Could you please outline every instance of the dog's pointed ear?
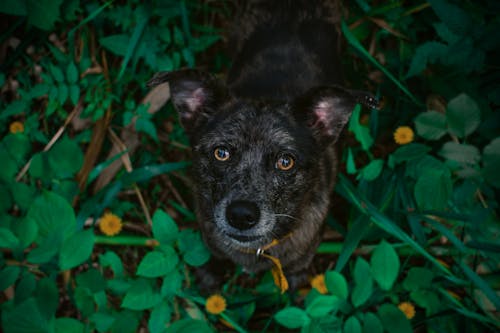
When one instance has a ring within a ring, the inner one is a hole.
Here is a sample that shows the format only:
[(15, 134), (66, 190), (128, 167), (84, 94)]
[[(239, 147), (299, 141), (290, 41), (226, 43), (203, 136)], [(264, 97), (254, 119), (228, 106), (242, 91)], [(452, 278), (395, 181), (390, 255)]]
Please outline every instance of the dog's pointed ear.
[(191, 69), (182, 69), (177, 71), (157, 73), (147, 84), (149, 88), (167, 82), (169, 83), (171, 98), (175, 108), (179, 114), (181, 123), (189, 135), (214, 112), (219, 104), (227, 97), (227, 90), (224, 84), (213, 75), (199, 70)]
[(305, 122), (312, 131), (315, 138), (322, 143), (335, 143), (344, 127), (347, 123), (356, 104), (359, 103), (371, 108), (378, 108), (378, 101), (372, 96), (366, 92), (350, 90), (337, 86), (326, 86), (312, 89), (295, 100), (294, 107), (295, 118), (300, 121)]

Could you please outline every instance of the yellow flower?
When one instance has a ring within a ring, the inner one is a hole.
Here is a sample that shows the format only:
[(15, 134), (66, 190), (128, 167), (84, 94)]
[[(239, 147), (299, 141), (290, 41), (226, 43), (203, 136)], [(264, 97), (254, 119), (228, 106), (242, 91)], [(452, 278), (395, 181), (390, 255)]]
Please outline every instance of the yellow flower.
[(20, 133), (24, 132), (24, 125), (22, 122), (18, 121), (15, 121), (10, 124), (9, 129), (10, 133), (16, 134), (14, 133)]
[(326, 294), (328, 291), (325, 282), (325, 278), (324, 274), (321, 274), (314, 276), (311, 281), (311, 286), (316, 289), (319, 293), (324, 294)]
[(415, 315), (415, 309), (413, 305), (409, 302), (403, 302), (399, 304), (398, 307), (405, 315), (408, 319), (412, 319)]
[(394, 139), (397, 144), (402, 145), (407, 144), (413, 141), (414, 137), (414, 133), (412, 129), (410, 127), (406, 126), (399, 126), (394, 133)]
[(226, 302), (225, 298), (218, 294), (213, 294), (215, 295), (212, 295), (206, 300), (205, 307), (207, 311), (208, 312), (215, 315), (222, 313), (226, 308)]
[(108, 236), (113, 236), (117, 234), (121, 231), (122, 227), (122, 222), (120, 218), (114, 214), (110, 213), (105, 213), (103, 217), (100, 220), (99, 227), (102, 233)]

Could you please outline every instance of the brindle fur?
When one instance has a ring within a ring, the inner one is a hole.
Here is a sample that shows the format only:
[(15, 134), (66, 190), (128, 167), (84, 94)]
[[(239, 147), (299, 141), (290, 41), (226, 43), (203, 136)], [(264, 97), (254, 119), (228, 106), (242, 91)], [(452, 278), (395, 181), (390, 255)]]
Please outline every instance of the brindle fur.
[[(280, 260), (287, 276), (292, 278), (308, 267), (321, 240), (321, 232), (328, 209), (337, 171), (337, 161), (334, 146), (357, 101), (374, 107), (377, 103), (367, 94), (342, 88), (338, 84), (342, 82), (338, 47), (337, 12), (334, 2), (315, 0), (275, 0), (271, 1), (248, 1), (237, 21), (234, 36), (235, 53), (233, 65), (225, 83), (211, 75), (197, 70), (184, 70), (157, 74), (150, 82), (150, 86), (169, 81), (173, 103), (190, 138), (193, 149), (193, 172), (198, 218), (204, 241), (216, 257), (228, 259), (243, 266), (248, 272), (258, 272), (272, 268), (271, 261), (246, 251), (268, 245), (274, 239), (283, 240), (266, 252)], [(226, 212), (228, 205), (237, 200), (251, 201), (260, 209), (259, 223), (248, 229), (240, 230), (227, 223)], [(276, 161), (282, 153), (295, 157), (295, 167), (289, 171), (276, 169)], [(214, 150), (222, 146), (228, 148), (231, 154), (229, 161), (222, 162), (215, 159)]]

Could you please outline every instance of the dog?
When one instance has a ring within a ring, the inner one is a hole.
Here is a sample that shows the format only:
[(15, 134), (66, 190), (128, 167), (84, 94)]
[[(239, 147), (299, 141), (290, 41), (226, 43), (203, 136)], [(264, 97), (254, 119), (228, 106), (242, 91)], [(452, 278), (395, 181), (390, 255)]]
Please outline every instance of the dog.
[(337, 171), (336, 143), (356, 104), (360, 103), (375, 108), (378, 102), (368, 93), (343, 88), (340, 59), (337, 3), (331, 1), (309, 0), (246, 1), (233, 34), (234, 58), (225, 82), (211, 74), (193, 68), (158, 73), (149, 81), (149, 86), (169, 82), (172, 101), (191, 143), (193, 151), (193, 178), (195, 185), (196, 212), (203, 238), (207, 246), (217, 258), (224, 258), (241, 265), (248, 273), (274, 269), (288, 278), (293, 288), (302, 282), (322, 237), (321, 232), (329, 207)]

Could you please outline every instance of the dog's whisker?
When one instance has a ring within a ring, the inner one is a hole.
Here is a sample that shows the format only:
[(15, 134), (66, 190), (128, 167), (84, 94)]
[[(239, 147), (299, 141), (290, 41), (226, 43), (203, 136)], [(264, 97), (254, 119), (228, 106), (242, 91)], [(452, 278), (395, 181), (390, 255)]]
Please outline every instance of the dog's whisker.
[(295, 220), (297, 220), (297, 218), (291, 215), (287, 214), (281, 214), (277, 213), (279, 214), (274, 214), (275, 217), (285, 217)]

